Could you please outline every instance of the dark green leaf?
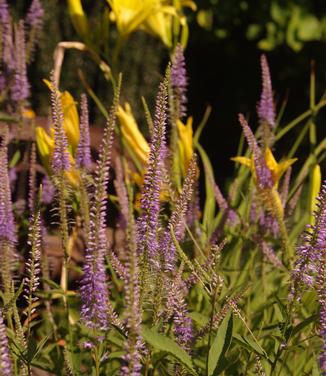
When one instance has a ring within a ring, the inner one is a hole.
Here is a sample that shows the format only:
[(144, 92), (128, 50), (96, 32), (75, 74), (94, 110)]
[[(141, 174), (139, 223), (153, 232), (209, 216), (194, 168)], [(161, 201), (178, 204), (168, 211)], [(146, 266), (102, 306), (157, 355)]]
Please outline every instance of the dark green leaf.
[(215, 370), (222, 355), (224, 355), (228, 349), (231, 343), (232, 338), (233, 324), (233, 318), (232, 311), (230, 311), (223, 320), (219, 328), (218, 328), (216, 336), (209, 351), (208, 362), (208, 376), (213, 375)]
[(158, 333), (156, 330), (147, 328), (148, 327), (143, 327), (141, 332), (143, 339), (153, 347), (158, 350), (162, 351), (166, 351), (188, 368), (189, 372), (190, 370), (193, 375), (196, 375), (196, 372), (193, 366), (192, 359), (176, 342), (162, 334)]

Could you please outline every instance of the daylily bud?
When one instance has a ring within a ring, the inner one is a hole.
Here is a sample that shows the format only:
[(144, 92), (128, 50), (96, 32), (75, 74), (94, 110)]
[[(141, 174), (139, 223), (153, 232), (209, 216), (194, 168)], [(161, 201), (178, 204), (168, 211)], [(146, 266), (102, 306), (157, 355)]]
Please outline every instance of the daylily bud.
[(309, 199), (310, 203), (310, 214), (311, 218), (310, 223), (313, 224), (314, 218), (314, 214), (313, 214), (317, 208), (316, 203), (316, 198), (318, 197), (321, 186), (321, 171), (320, 166), (317, 164), (313, 167), (312, 176), (310, 188), (310, 195)]
[(179, 148), (181, 167), (183, 176), (185, 176), (188, 166), (193, 154), (193, 130), (192, 128), (193, 118), (189, 117), (186, 124), (184, 124), (179, 120), (177, 120), (177, 124), (179, 136), (178, 146)]
[(88, 21), (87, 17), (84, 12), (82, 7), (81, 0), (66, 0), (68, 1), (69, 13), (70, 16), (73, 24), (78, 34), (83, 38), (87, 37), (87, 36), (89, 32)]

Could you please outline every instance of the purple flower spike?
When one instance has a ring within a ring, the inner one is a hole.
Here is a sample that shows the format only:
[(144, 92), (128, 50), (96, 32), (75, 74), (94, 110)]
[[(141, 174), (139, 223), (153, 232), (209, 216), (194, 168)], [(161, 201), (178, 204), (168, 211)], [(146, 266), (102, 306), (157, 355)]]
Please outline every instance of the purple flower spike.
[(90, 142), (89, 121), (89, 117), (87, 99), (86, 95), (82, 93), (81, 100), (81, 107), (80, 130), (80, 139), (77, 151), (76, 160), (78, 166), (86, 169), (90, 169), (92, 163), (91, 160)]
[(13, 70), (15, 67), (15, 60), (13, 57), (13, 39), (12, 26), (12, 22), (8, 7), (8, 4), (6, 0), (0, 0), (0, 20), (2, 36), (2, 59), (5, 64), (9, 70)]
[(1, 374), (4, 376), (12, 376), (13, 374), (12, 362), (10, 358), (8, 345), (8, 341), (5, 324), (4, 324), (2, 311), (0, 309), (0, 364)]
[(28, 98), (30, 94), (30, 88), (27, 76), (26, 60), (25, 41), (25, 36), (24, 25), (23, 21), (20, 21), (15, 31), (15, 63), (14, 83), (11, 89), (11, 97), (13, 101), (19, 101), (24, 100)]
[(320, 364), (322, 372), (326, 372), (326, 269), (325, 265), (326, 251), (326, 180), (324, 182), (317, 200), (317, 209), (314, 214), (314, 225), (307, 225), (305, 233), (303, 235), (301, 243), (297, 248), (297, 258), (292, 275), (293, 282), (290, 294), (290, 298), (296, 300), (300, 299), (303, 284), (316, 289), (320, 306), (320, 335), (323, 341), (323, 345), (320, 356)]
[(186, 177), (184, 182), (182, 191), (177, 201), (168, 223), (167, 228), (164, 233), (162, 242), (160, 247), (164, 254), (163, 254), (165, 261), (165, 266), (167, 270), (174, 270), (175, 266), (175, 259), (176, 249), (171, 236), (171, 231), (172, 229), (178, 242), (181, 241), (184, 236), (186, 217), (187, 211), (189, 207), (189, 203), (193, 195), (194, 181), (195, 183), (197, 168), (196, 157), (195, 153), (189, 163)]
[(273, 179), (271, 171), (267, 167), (263, 154), (259, 147), (254, 135), (247, 122), (243, 115), (239, 113), (239, 120), (241, 125), (243, 129), (244, 135), (248, 143), (250, 149), (253, 154), (255, 167), (256, 172), (257, 184), (260, 189), (272, 188), (274, 183), (273, 184)]
[(275, 128), (275, 113), (273, 99), (273, 95), (271, 79), (268, 63), (265, 55), (262, 55), (261, 58), (262, 80), (262, 91), (260, 100), (258, 106), (257, 110), (260, 121), (263, 123), (265, 122), (269, 124), (271, 128)]
[(7, 147), (9, 132), (7, 126), (4, 131), (2, 131), (0, 135), (1, 139), (0, 150), (0, 239), (4, 239), (9, 242), (13, 244), (17, 241), (16, 231), (11, 198), (10, 183), (8, 173), (8, 164)]
[(45, 175), (42, 180), (42, 202), (45, 204), (49, 204), (53, 201), (55, 194), (55, 188), (53, 184), (47, 175)]
[(113, 138), (118, 104), (119, 92), (115, 96), (113, 107), (112, 106), (105, 131), (103, 142), (95, 173), (95, 191), (91, 201), (90, 226), (90, 232), (85, 256), (86, 260), (84, 267), (84, 275), (81, 282), (81, 297), (82, 301), (81, 316), (81, 320), (90, 328), (106, 330), (108, 326), (108, 319), (110, 318), (112, 322), (117, 322), (117, 318), (114, 313), (110, 305), (104, 259), (107, 248), (106, 224), (107, 189), (109, 178), (109, 171), (111, 163), (111, 156), (113, 144)]
[(185, 284), (182, 278), (182, 267), (175, 276), (172, 283), (169, 287), (169, 290), (167, 302), (167, 306), (169, 310), (167, 313), (167, 319), (172, 315), (174, 326), (174, 333), (177, 341), (185, 350), (189, 352), (191, 348), (190, 347), (193, 337), (193, 328), (192, 321), (188, 314), (187, 306), (185, 301), (185, 297), (187, 293), (187, 289)]
[(70, 169), (70, 162), (68, 148), (68, 143), (66, 135), (64, 130), (63, 123), (64, 118), (63, 117), (62, 105), (59, 92), (56, 84), (52, 78), (51, 100), (52, 114), (54, 133), (54, 148), (52, 161), (52, 165), (53, 171), (57, 174), (59, 174)]
[(166, 120), (166, 110), (167, 104), (166, 85), (161, 82), (159, 89), (156, 105), (156, 109), (154, 123), (153, 136), (151, 142), (147, 170), (145, 174), (141, 200), (141, 207), (142, 213), (138, 220), (138, 250), (141, 255), (148, 256), (154, 262), (158, 250), (157, 237), (157, 233), (159, 226), (159, 214), (160, 206), (159, 199), (162, 181), (162, 170), (166, 152), (165, 136)]
[(42, 29), (44, 13), (44, 10), (40, 1), (41, 0), (33, 0), (28, 11), (26, 18), (26, 23), (30, 28), (34, 28), (35, 30), (36, 31), (40, 31)]
[(187, 82), (185, 61), (183, 47), (179, 43), (175, 50), (174, 55), (172, 59), (171, 74), (171, 82), (173, 90), (173, 95), (174, 99), (177, 103), (177, 118), (183, 118), (186, 114), (186, 107), (187, 99), (186, 95), (187, 87)]

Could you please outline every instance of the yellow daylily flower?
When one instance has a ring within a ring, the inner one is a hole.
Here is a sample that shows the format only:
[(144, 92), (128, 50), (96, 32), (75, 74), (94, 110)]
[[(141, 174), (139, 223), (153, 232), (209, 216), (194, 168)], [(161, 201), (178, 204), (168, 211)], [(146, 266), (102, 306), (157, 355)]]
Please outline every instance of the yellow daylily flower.
[[(64, 128), (69, 144), (72, 148), (73, 154), (77, 148), (79, 141), (80, 137), (79, 124), (79, 119), (76, 102), (72, 96), (67, 90), (63, 92), (59, 92), (61, 99), (63, 115), (64, 119), (63, 120), (63, 124)], [(43, 80), (46, 85), (52, 90), (52, 84), (47, 80)]]
[(180, 166), (184, 177), (185, 177), (188, 166), (193, 154), (193, 131), (192, 127), (193, 121), (193, 117), (189, 117), (184, 125), (181, 120), (177, 120), (177, 125), (179, 136), (178, 144), (180, 159)]
[(64, 118), (64, 129), (68, 139), (69, 144), (72, 146), (74, 152), (77, 148), (80, 138), (79, 125), (79, 118), (76, 103), (73, 97), (68, 91), (64, 91), (61, 95), (62, 106)]
[[(51, 161), (54, 149), (54, 132), (51, 127), (50, 133), (51, 131), (51, 136), (46, 132), (44, 128), (37, 126), (35, 130), (36, 134), (36, 142), (39, 154), (41, 158), (42, 162), (48, 173), (51, 173)], [(71, 167), (70, 171), (66, 171), (65, 174), (69, 182), (74, 186), (78, 186), (80, 178), (78, 170), (75, 167), (75, 161), (72, 155), (69, 152), (69, 156)]]
[(297, 158), (293, 158), (286, 160), (284, 160), (279, 163), (276, 161), (273, 155), (271, 150), (268, 148), (266, 148), (265, 153), (265, 158), (266, 164), (270, 171), (271, 171), (275, 187), (276, 186), (277, 186), (280, 180), (280, 179), (286, 170), (296, 161), (297, 161)]
[(116, 22), (118, 30), (121, 36), (126, 37), (131, 33), (140, 27), (140, 26), (146, 19), (155, 9), (159, 0), (107, 0), (110, 6), (112, 11), (111, 16)]
[[(270, 149), (266, 148), (265, 152), (264, 157), (266, 164), (272, 175), (274, 186), (276, 189), (281, 178), (284, 173), (298, 158), (293, 158), (286, 160), (282, 161), (279, 163), (276, 161)], [(252, 172), (254, 178), (256, 181), (256, 170), (253, 157), (250, 158), (241, 156), (238, 156), (231, 158), (233, 161), (238, 162), (250, 168)]]
[(177, 15), (176, 11), (174, 7), (168, 6), (163, 6), (160, 10), (152, 14), (147, 18), (142, 26), (142, 29), (152, 35), (161, 39), (164, 44), (169, 48), (173, 47), (172, 46), (172, 17)]
[(173, 18), (175, 17), (179, 19), (180, 25), (185, 26), (186, 24), (186, 19), (182, 12), (182, 7), (189, 7), (195, 12), (197, 8), (195, 2), (186, 0), (181, 0), (176, 2), (173, 2), (173, 6), (166, 1), (159, 2), (155, 12), (154, 12), (147, 18), (142, 26), (143, 30), (161, 39), (164, 44), (169, 48), (173, 47), (172, 46), (173, 34), (172, 36), (173, 26)]
[(129, 103), (125, 103), (124, 109), (122, 106), (119, 106), (117, 114), (118, 119), (120, 124), (122, 135), (127, 144), (127, 145), (140, 161), (144, 165), (146, 164), (149, 153), (149, 146), (146, 140), (140, 131), (134, 117)]
[(82, 37), (86, 37), (89, 33), (88, 21), (87, 17), (84, 12), (82, 5), (81, 0), (67, 0), (68, 2), (68, 7), (70, 16), (73, 24), (78, 34)]
[(42, 160), (43, 165), (48, 169), (49, 169), (50, 163), (50, 154), (51, 156), (54, 148), (54, 141), (53, 137), (49, 136), (47, 132), (46, 132), (44, 128), (38, 126), (35, 130), (36, 134), (36, 142), (38, 150), (39, 153)]
[(164, 44), (170, 48), (172, 45), (172, 21), (173, 17), (178, 17), (182, 25), (186, 22), (184, 17), (181, 12), (183, 7), (188, 7), (196, 11), (196, 5), (194, 1), (186, 0), (181, 0), (176, 2), (171, 5), (171, 2), (160, 0), (107, 0), (111, 8), (111, 19), (116, 21), (118, 30), (121, 36), (125, 38), (131, 33), (137, 29), (141, 29), (151, 34), (160, 38)]

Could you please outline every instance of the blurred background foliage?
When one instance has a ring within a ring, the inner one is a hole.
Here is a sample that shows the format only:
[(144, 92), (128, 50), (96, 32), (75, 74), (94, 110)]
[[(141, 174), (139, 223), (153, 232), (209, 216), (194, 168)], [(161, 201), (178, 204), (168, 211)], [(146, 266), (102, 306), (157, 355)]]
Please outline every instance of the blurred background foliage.
[[(316, 97), (320, 97), (324, 92), (326, 80), (326, 55), (325, 51), (326, 29), (326, 4), (324, 0), (271, 0), (267, 1), (209, 0), (196, 0), (197, 12), (185, 8), (190, 30), (186, 55), (189, 80), (189, 113), (195, 117), (194, 126), (199, 123), (207, 105), (212, 105), (213, 111), (202, 136), (202, 143), (213, 162), (218, 183), (224, 182), (234, 165), (229, 158), (236, 154), (238, 137), (241, 131), (237, 121), (237, 112), (245, 112), (253, 124), (256, 119), (255, 111), (261, 87), (259, 57), (265, 51), (269, 60), (278, 110), (283, 100), (287, 100), (284, 121), (292, 119), (309, 108), (309, 77), (313, 60), (317, 78)], [(143, 110), (140, 97), (144, 96), (151, 106), (155, 94), (151, 90), (159, 81), (162, 70), (169, 57), (169, 50), (157, 39), (138, 30), (129, 37), (116, 64), (124, 75), (122, 101), (130, 101), (136, 117), (143, 124)], [(37, 51), (35, 62), (30, 68), (29, 73), (33, 88), (32, 105), (39, 115), (48, 115), (49, 93), (41, 79), (48, 77), (53, 67), (53, 53), (59, 41), (81, 41), (70, 20), (66, 0), (43, 0), (46, 18), (40, 47)], [(94, 62), (78, 51), (70, 50), (65, 55), (61, 78), (61, 87), (72, 92), (75, 98), (84, 90), (78, 71), (82, 71), (89, 85), (105, 104), (109, 103), (112, 88)], [(109, 17), (108, 3), (104, 0), (81, 0), (92, 34), (91, 38), (102, 58), (110, 65), (111, 46), (106, 43), (108, 32), (112, 41), (119, 36)], [(13, 8), (22, 13), (28, 8), (30, 1), (22, 0), (13, 0)], [(92, 122), (103, 122), (95, 104), (91, 103)], [(283, 142), (283, 151), (290, 147), (300, 129), (296, 129), (288, 140)], [(325, 113), (322, 112), (317, 125), (320, 133), (325, 133)], [(308, 142), (303, 144), (300, 153), (306, 153)]]

